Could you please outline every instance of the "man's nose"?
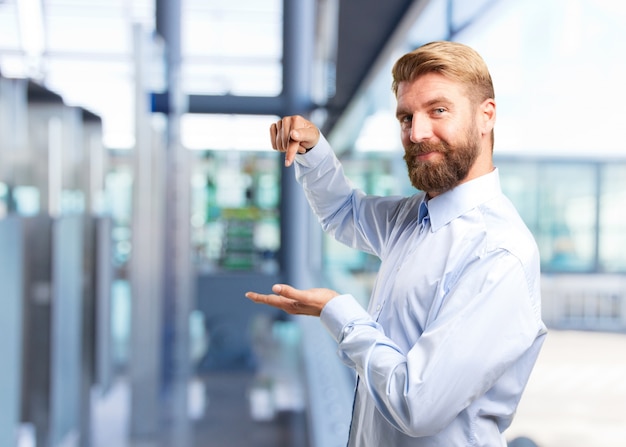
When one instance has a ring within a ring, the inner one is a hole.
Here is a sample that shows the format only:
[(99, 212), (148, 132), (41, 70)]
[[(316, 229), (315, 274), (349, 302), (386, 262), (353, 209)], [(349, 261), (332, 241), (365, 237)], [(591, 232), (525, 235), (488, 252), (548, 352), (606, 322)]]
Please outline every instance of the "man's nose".
[(430, 120), (426, 117), (417, 115), (414, 115), (411, 123), (410, 136), (410, 140), (414, 143), (418, 143), (429, 139), (433, 136), (432, 127)]

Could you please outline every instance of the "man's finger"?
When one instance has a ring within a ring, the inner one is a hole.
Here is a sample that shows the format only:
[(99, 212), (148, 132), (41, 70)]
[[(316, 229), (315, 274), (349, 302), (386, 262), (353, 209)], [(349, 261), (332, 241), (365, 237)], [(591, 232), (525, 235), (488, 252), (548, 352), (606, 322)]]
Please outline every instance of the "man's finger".
[(285, 166), (288, 167), (292, 165), (295, 159), (295, 157), (298, 152), (300, 148), (300, 143), (296, 141), (292, 140), (290, 140), (287, 146), (287, 148), (285, 156)]
[(278, 124), (274, 123), (270, 126), (270, 139), (272, 147), (274, 150), (278, 150), (277, 141), (278, 132), (277, 125)]
[(294, 300), (277, 295), (273, 294), (262, 294), (254, 292), (247, 292), (245, 295), (246, 297), (255, 302), (261, 304), (266, 304), (275, 307), (283, 309), (287, 306), (290, 306)]
[(280, 143), (279, 150), (286, 152), (288, 148), (290, 140), (290, 134), (292, 127), (292, 120), (288, 118), (283, 118), (282, 120), (278, 121), (277, 125), (278, 127)]
[(293, 162), (297, 153), (304, 153), (309, 149), (315, 146), (319, 140), (319, 130), (315, 127), (302, 127), (291, 130), (289, 133), (289, 141), (286, 155), (285, 166), (290, 166)]
[(298, 289), (286, 284), (276, 284), (272, 286), (272, 290), (275, 294), (294, 300), (300, 301), (306, 299), (306, 295), (307, 295), (306, 291)]
[(298, 142), (304, 149), (309, 149), (315, 146), (318, 142), (320, 137), (319, 130), (314, 126), (312, 127), (299, 127), (292, 130), (291, 129), (290, 136), (291, 139)]

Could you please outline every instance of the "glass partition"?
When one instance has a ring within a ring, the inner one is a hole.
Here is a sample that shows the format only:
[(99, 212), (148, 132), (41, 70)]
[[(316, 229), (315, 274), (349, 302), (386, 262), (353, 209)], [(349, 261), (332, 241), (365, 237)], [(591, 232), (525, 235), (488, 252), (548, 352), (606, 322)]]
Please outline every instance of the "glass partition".
[(497, 163), (500, 168), (503, 191), (513, 202), (535, 237), (542, 255), (542, 269), (546, 272), (590, 272), (596, 270), (596, 246), (595, 242), (597, 222), (597, 163), (587, 163), (506, 160), (502, 160)]
[(626, 257), (624, 248), (626, 247), (626, 215), (624, 211), (626, 207), (626, 163), (608, 164), (603, 167), (601, 178), (601, 191), (599, 207), (599, 267), (606, 272), (626, 272)]
[(539, 166), (538, 225), (535, 235), (542, 255), (542, 266), (544, 270), (562, 272), (591, 272), (595, 270), (596, 250), (597, 202), (597, 168), (595, 164), (576, 164), (549, 163)]

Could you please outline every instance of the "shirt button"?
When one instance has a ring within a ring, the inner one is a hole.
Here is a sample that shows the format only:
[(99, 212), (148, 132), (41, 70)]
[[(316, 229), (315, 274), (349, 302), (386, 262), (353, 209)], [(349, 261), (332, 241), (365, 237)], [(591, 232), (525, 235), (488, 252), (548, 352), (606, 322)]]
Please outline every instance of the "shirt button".
[(379, 305), (381, 304), (377, 305), (376, 310), (377, 312), (381, 310), (381, 305)]

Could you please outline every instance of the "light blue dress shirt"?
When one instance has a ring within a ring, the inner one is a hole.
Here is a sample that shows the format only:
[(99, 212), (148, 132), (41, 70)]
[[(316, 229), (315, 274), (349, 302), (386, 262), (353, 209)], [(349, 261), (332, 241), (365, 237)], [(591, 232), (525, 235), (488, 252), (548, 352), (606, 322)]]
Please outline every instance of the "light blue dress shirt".
[(353, 447), (504, 447), (506, 443), (503, 431), (509, 426), (546, 334), (541, 318), (539, 256), (535, 241), (511, 203), (501, 192), (497, 169), (429, 200), (421, 193), (408, 197), (370, 197), (351, 185), (324, 137), (313, 150), (296, 158), (296, 175), (324, 230), (346, 245), (379, 256), (381, 264), (367, 312), (349, 293), (335, 298), (322, 309), (321, 320), (338, 343), (339, 354), (345, 364), (356, 370), (358, 377), (348, 446)]

